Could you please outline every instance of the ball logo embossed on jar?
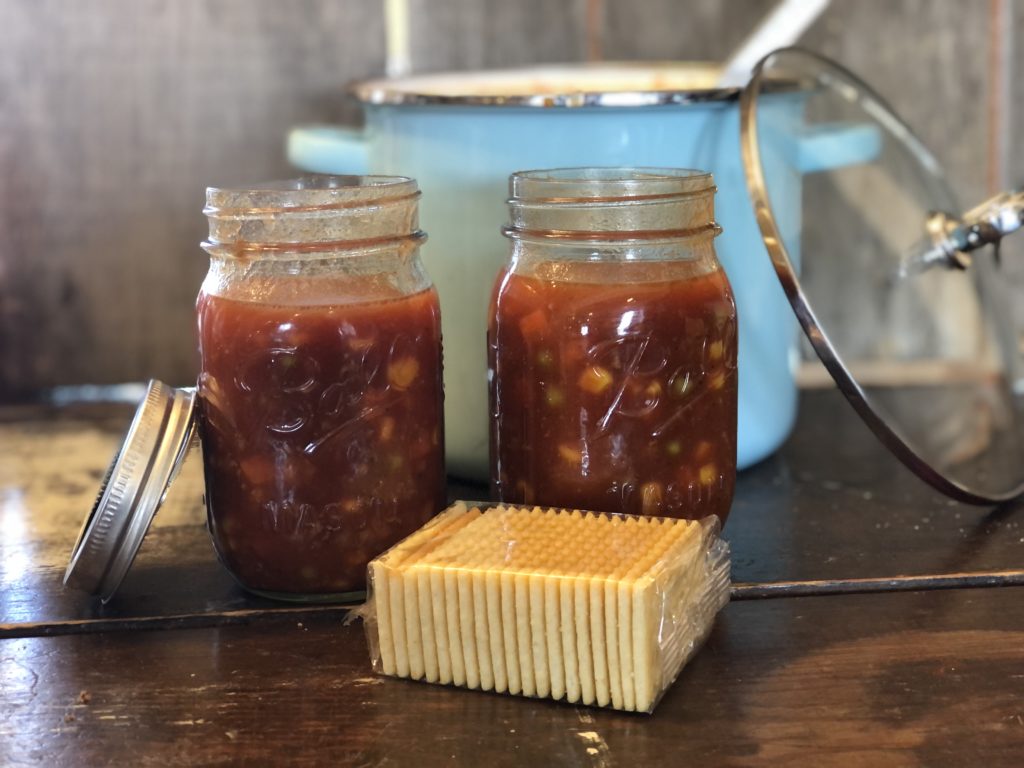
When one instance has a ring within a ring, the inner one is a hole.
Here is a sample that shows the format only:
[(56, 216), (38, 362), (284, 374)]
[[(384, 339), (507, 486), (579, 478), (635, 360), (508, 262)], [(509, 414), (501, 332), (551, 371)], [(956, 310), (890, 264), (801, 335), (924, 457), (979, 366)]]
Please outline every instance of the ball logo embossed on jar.
[(655, 379), (666, 367), (668, 360), (659, 341), (648, 332), (638, 329), (611, 339), (603, 340), (587, 348), (587, 361), (591, 364), (580, 376), (580, 386), (588, 391), (598, 393), (607, 392), (607, 406), (597, 422), (599, 433), (607, 433), (615, 417), (630, 419), (642, 418), (653, 412), (660, 403), (662, 392)]
[(306, 454), (313, 455), (329, 442), (341, 439), (351, 439), (353, 431), (369, 420), (380, 417), (401, 404), (404, 392), (413, 387), (419, 375), (420, 364), (415, 353), (418, 346), (424, 343), (423, 335), (399, 334), (385, 345), (376, 340), (359, 340), (355, 346), (349, 344), (357, 353), (358, 365), (343, 365), (339, 374), (340, 379), (323, 389), (316, 406), (315, 421), (319, 428), (303, 449)]

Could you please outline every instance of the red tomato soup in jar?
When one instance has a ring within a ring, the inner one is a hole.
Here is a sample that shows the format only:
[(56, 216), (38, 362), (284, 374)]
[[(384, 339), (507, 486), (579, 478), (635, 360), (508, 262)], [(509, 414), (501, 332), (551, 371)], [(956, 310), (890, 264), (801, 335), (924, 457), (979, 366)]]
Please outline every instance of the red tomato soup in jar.
[[(419, 263), (415, 182), (387, 177), (330, 177), (248, 191), (210, 190), (207, 211), (211, 218), (211, 267), (197, 303), (201, 357), (199, 395), (209, 523), (220, 559), (246, 589), (272, 597), (302, 600), (345, 599), (364, 589), (367, 562), (429, 520), (444, 504), (440, 323), (437, 294)], [(238, 220), (255, 221), (245, 233), (244, 248), (236, 238)]]
[(689, 171), (642, 169), (567, 169), (519, 174), (512, 178), (511, 261), (497, 282), (492, 301), (489, 331), (492, 425), (492, 485), (501, 500), (636, 514), (697, 518), (713, 514), (726, 521), (731, 503), (736, 470), (737, 332), (735, 303), (726, 277), (714, 254), (713, 183), (710, 175)]

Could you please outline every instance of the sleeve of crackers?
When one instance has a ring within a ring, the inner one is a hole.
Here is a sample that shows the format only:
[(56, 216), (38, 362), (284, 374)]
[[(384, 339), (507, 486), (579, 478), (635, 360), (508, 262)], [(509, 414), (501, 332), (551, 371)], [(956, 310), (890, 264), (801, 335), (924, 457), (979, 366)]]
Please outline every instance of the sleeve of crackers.
[(367, 603), (354, 613), (363, 616), (373, 669), (384, 675), (486, 691), (650, 714), (709, 634), (714, 620), (729, 598), (729, 548), (719, 537), (717, 518), (692, 521), (458, 502), (369, 564)]

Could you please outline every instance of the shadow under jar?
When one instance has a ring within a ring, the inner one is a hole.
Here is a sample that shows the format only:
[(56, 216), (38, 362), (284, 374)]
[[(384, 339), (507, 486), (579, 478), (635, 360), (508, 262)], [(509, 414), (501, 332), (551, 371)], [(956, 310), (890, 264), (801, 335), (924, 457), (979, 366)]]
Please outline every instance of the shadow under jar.
[(713, 217), (715, 186), (709, 173), (677, 169), (577, 168), (516, 173), (510, 178), (510, 260), (498, 279), (492, 296), (488, 334), (490, 393), (492, 490), (502, 501), (681, 518), (699, 518), (715, 513), (724, 524), (732, 501), (736, 470), (737, 389), (737, 317), (731, 288), (714, 252), (713, 239), (721, 231)]
[(208, 189), (206, 212), (210, 226), (210, 239), (202, 244), (212, 260), (197, 301), (201, 369), (198, 392), (209, 524), (219, 557), (244, 588), (267, 597), (305, 601), (357, 599), (364, 589), (367, 563), (437, 513), (445, 503), (439, 299), (419, 259), (419, 247), (425, 236), (418, 228), (416, 182), (402, 177), (358, 177), (313, 177), (247, 189)]

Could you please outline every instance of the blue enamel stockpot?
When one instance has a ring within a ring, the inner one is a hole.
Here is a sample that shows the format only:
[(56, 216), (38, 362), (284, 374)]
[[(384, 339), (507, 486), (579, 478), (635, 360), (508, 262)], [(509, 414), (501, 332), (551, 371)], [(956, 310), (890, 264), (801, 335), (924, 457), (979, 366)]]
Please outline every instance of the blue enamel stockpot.
[[(504, 220), (508, 177), (517, 170), (577, 166), (637, 166), (693, 168), (712, 172), (719, 186), (715, 208), (724, 231), (716, 246), (735, 293), (739, 316), (739, 392), (738, 467), (747, 467), (772, 453), (790, 433), (796, 414), (797, 325), (765, 250), (748, 194), (740, 146), (739, 90), (715, 88), (719, 68), (710, 64), (662, 63), (556, 67), (428, 75), (363, 82), (352, 87), (365, 108), (365, 127), (357, 130), (331, 126), (298, 127), (288, 137), (290, 162), (307, 171), (338, 174), (400, 174), (417, 178), (423, 191), (420, 220), (432, 236), (424, 251), (425, 264), (440, 292), (445, 350), (446, 436), (449, 472), (468, 478), (487, 478), (488, 430), (485, 332), (488, 301), (495, 275), (506, 259), (506, 244), (498, 229)], [(876, 131), (865, 125), (837, 124), (818, 128), (812, 133), (785, 133), (778, 139), (792, 145), (766, 154), (778, 167), (768, 168), (778, 200), (776, 219), (783, 231), (799, 232), (803, 175), (870, 160), (879, 147)], [(793, 82), (762, 98), (761, 114), (776, 113), (773, 124), (801, 124), (807, 95)]]

